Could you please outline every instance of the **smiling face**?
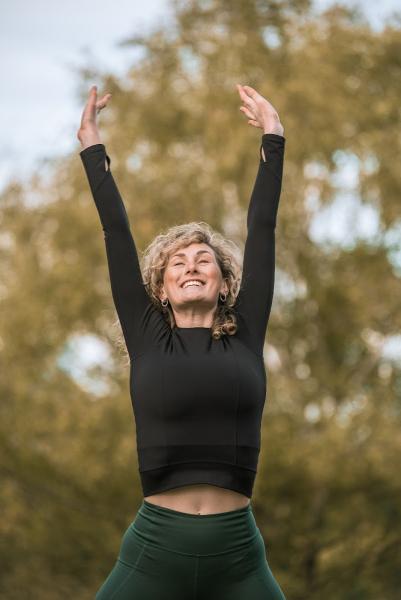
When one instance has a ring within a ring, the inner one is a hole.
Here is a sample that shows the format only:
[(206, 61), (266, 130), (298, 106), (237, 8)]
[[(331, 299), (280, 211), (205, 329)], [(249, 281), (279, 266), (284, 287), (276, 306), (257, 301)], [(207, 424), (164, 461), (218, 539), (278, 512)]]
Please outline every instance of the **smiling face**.
[(176, 318), (181, 316), (185, 319), (192, 319), (197, 317), (206, 318), (211, 321), (216, 308), (220, 292), (226, 294), (228, 290), (213, 250), (207, 243), (193, 243), (186, 247), (178, 249), (170, 256), (164, 273), (163, 284), (160, 297), (162, 300), (168, 298)]

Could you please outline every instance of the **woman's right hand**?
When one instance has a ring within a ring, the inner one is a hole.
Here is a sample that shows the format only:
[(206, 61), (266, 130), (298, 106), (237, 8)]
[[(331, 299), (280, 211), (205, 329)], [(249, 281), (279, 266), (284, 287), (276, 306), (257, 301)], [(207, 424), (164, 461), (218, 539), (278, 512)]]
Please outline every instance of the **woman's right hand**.
[(84, 149), (89, 146), (97, 143), (101, 143), (96, 121), (97, 114), (106, 106), (108, 101), (112, 97), (110, 93), (106, 94), (99, 100), (97, 100), (97, 86), (93, 85), (90, 91), (89, 97), (82, 114), (81, 123), (80, 127), (77, 133), (77, 137)]

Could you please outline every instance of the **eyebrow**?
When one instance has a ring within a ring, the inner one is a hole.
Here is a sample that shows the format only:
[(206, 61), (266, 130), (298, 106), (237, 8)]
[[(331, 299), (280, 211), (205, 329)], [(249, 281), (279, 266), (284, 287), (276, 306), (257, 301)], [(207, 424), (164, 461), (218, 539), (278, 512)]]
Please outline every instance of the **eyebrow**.
[[(202, 253), (206, 253), (211, 254), (208, 250), (200, 250), (196, 252), (196, 255), (198, 255)], [(173, 258), (177, 256), (186, 256), (185, 253), (176, 253), (170, 258)]]

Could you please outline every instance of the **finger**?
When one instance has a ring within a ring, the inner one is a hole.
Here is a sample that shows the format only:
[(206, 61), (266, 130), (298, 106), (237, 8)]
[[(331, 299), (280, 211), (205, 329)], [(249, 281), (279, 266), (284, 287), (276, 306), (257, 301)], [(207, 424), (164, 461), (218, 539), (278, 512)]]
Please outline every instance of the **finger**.
[(266, 99), (253, 88), (250, 86), (243, 86), (245, 91), (249, 98), (250, 98), (255, 102), (259, 102), (262, 100), (267, 103), (273, 108), (271, 104)]
[(107, 106), (107, 103), (111, 96), (111, 94), (106, 94), (103, 98), (103, 99), (99, 101), (96, 105), (96, 114), (99, 114), (100, 111)]
[(246, 99), (248, 97), (243, 88), (244, 86), (239, 85), (241, 84), (236, 84), (237, 89), (242, 100)]
[(267, 103), (274, 112), (277, 112), (271, 103), (264, 97), (260, 94), (253, 88), (250, 86), (243, 86), (243, 87), (246, 92), (255, 102), (261, 99)]
[(93, 120), (95, 117), (95, 113), (97, 97), (97, 86), (95, 85), (91, 87), (88, 99), (83, 111), (81, 123), (88, 120)]
[(96, 104), (97, 107), (101, 107), (102, 108), (106, 105), (108, 101), (111, 97), (112, 96), (109, 92), (108, 94), (104, 95), (102, 99), (99, 100)]
[(243, 86), (243, 88), (246, 94), (254, 100), (256, 100), (262, 97), (255, 89), (250, 86)]
[(112, 95), (111, 93), (107, 93), (96, 103), (99, 104), (106, 104), (108, 100), (109, 100)]
[(247, 116), (247, 117), (251, 119), (255, 119), (256, 118), (252, 111), (249, 110), (245, 107), (240, 107), (241, 112)]
[(238, 92), (240, 93), (242, 89), (242, 88), (241, 84), (237, 84), (239, 83), (235, 84)]
[(255, 106), (254, 101), (254, 99), (244, 91), (245, 86), (240, 86), (239, 88), (239, 92), (242, 100), (244, 104), (250, 108), (254, 107)]

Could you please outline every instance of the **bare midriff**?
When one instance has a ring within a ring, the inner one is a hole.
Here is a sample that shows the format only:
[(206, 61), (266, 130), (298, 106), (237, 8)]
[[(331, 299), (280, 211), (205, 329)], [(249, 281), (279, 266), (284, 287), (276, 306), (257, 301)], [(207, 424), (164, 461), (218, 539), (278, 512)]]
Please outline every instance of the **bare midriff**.
[(156, 494), (144, 497), (145, 500), (156, 505), (178, 511), (197, 515), (212, 514), (231, 511), (247, 506), (250, 502), (250, 498), (236, 491), (207, 484), (195, 484), (172, 489)]

